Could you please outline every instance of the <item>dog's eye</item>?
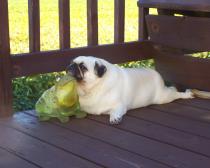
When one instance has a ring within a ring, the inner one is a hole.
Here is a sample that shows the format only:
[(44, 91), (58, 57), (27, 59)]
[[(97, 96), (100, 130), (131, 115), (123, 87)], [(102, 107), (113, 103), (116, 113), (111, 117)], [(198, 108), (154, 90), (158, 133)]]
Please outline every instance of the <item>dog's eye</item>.
[(80, 63), (79, 66), (82, 71), (85, 72), (88, 70), (86, 66), (82, 63)]

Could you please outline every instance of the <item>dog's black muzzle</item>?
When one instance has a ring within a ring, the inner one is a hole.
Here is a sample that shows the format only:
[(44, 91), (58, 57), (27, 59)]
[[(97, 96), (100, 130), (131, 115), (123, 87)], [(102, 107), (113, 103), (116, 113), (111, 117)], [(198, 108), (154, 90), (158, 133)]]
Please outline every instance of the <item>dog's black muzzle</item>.
[(75, 78), (78, 82), (83, 80), (83, 76), (82, 72), (79, 67), (79, 65), (75, 63), (71, 63), (68, 67), (67, 65), (66, 72), (68, 73)]

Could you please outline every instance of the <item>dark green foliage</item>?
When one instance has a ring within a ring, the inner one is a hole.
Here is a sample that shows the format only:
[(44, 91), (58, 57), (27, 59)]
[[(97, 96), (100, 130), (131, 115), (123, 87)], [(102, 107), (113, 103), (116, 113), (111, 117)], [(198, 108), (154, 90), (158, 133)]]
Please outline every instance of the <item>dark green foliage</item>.
[(120, 66), (127, 68), (133, 68), (148, 67), (153, 68), (154, 66), (154, 60), (153, 59), (149, 59), (149, 60), (135, 61), (123, 64), (120, 64)]
[(43, 92), (52, 86), (53, 86), (57, 78), (58, 78), (64, 74), (62, 73), (50, 73), (52, 74), (36, 75), (37, 76), (24, 77), (18, 78), (13, 80), (13, 98), (14, 96), (13, 103), (13, 107), (14, 111), (21, 111), (25, 110), (34, 109), (34, 106), (39, 97), (41, 96)]

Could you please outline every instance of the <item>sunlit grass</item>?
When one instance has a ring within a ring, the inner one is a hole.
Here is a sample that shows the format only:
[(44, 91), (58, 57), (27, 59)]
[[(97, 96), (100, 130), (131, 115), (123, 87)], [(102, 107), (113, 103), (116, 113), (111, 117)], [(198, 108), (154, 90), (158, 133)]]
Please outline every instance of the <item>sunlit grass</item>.
[(9, 20), (10, 34), (11, 48), (11, 52), (13, 53), (28, 52), (29, 48), (28, 39), (28, 13), (27, 0), (8, 0), (9, 4)]
[[(10, 33), (11, 45), (11, 51), (14, 55), (14, 53), (24, 53), (29, 51), (28, 22), (28, 0), (8, 0), (9, 4)], [(41, 50), (54, 50), (59, 48), (58, 11), (58, 0), (40, 0), (40, 24), (41, 28), (40, 32), (41, 36)], [(87, 45), (87, 13), (86, 0), (70, 0), (70, 21), (71, 43), (71, 47), (78, 47)], [(99, 36), (99, 44), (104, 44), (113, 43), (114, 39), (114, 0), (98, 0)], [(138, 9), (137, 5), (136, 0), (126, 0), (125, 19), (125, 42), (137, 40), (138, 36)]]

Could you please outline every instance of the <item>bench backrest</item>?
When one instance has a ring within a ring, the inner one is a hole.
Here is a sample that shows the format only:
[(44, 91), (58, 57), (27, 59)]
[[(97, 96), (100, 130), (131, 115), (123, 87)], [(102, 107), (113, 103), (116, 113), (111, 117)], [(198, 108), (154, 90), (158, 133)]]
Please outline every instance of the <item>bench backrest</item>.
[[(143, 8), (158, 8), (159, 14), (161, 15), (147, 15), (146, 17), (149, 34), (151, 41), (167, 46), (177, 48), (190, 50), (197, 51), (206, 51), (210, 50), (210, 7), (210, 0), (190, 0), (192, 1), (184, 0), (172, 0), (168, 1), (162, 0), (140, 0), (139, 5)], [(174, 18), (173, 13), (183, 14), (185, 17), (176, 16)]]
[[(114, 44), (102, 45), (98, 45), (98, 0), (87, 0), (87, 26), (88, 46), (80, 48), (71, 48), (70, 35), (70, 11), (69, 13), (70, 0), (58, 0), (59, 12), (59, 31), (60, 49), (55, 51), (40, 51), (40, 0), (28, 0), (28, 9), (29, 31), (29, 46), (30, 52), (28, 53), (11, 55), (10, 50), (9, 23), (8, 16), (8, 0), (0, 0), (0, 116), (6, 116), (12, 114), (12, 79), (16, 77), (26, 76), (35, 74), (52, 72), (65, 70), (66, 67), (74, 57), (81, 55), (92, 55), (106, 59), (114, 63), (121, 63), (136, 60), (146, 59), (153, 55), (150, 43), (137, 41), (134, 42), (124, 43), (125, 27), (125, 0), (114, 0)], [(142, 27), (139, 25), (139, 33)], [(139, 19), (141, 21), (140, 16)]]

